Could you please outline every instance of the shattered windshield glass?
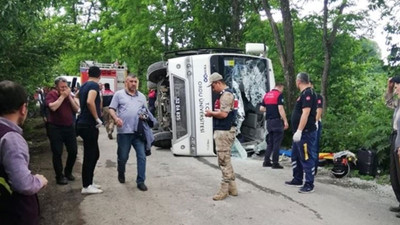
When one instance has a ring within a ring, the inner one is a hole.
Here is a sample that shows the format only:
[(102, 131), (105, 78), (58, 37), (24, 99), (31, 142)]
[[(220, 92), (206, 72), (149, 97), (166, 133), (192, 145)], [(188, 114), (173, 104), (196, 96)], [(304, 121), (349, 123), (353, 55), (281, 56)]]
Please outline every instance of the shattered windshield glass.
[(224, 79), (228, 86), (232, 88), (236, 97), (239, 101), (239, 107), (237, 121), (237, 131), (240, 133), (242, 123), (245, 119), (247, 113), (257, 113), (259, 105), (265, 93), (267, 92), (268, 82), (267, 76), (268, 68), (267, 60), (262, 58), (254, 57), (236, 56), (218, 55), (212, 57), (211, 62), (212, 68), (212, 72), (218, 72), (224, 76)]

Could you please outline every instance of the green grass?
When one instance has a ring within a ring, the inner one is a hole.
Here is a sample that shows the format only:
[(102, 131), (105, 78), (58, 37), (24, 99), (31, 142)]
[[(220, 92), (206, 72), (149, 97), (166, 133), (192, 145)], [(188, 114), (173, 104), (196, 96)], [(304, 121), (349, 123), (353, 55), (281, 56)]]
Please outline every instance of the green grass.
[(390, 175), (388, 174), (382, 174), (384, 175), (380, 175), (375, 178), (375, 179), (377, 183), (382, 185), (386, 185), (390, 184)]

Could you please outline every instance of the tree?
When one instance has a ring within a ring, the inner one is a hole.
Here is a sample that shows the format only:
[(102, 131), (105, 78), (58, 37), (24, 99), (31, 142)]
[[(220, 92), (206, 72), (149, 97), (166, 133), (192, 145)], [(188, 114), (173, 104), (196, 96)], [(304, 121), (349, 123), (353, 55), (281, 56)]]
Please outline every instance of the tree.
[(327, 96), (328, 76), (331, 63), (332, 51), (332, 47), (335, 41), (336, 36), (339, 28), (340, 22), (339, 18), (343, 13), (344, 8), (347, 6), (347, 0), (343, 0), (338, 8), (337, 18), (334, 21), (330, 34), (328, 28), (328, 6), (329, 0), (324, 0), (323, 15), (323, 35), (324, 57), (324, 67), (322, 75), (321, 90), (321, 94), (324, 99), (324, 103), (323, 108), (326, 112), (327, 100), (328, 102)]
[(271, 26), (274, 36), (275, 43), (278, 51), (281, 65), (283, 68), (284, 75), (286, 82), (288, 88), (285, 89), (287, 94), (288, 106), (290, 111), (293, 109), (295, 101), (295, 75), (294, 40), (293, 30), (292, 19), (290, 8), (290, 4), (288, 0), (280, 0), (280, 8), (283, 20), (283, 40), (277, 25), (272, 15), (271, 10), (271, 6), (269, 0), (263, 0), (263, 6)]
[(387, 21), (385, 27), (385, 31), (387, 32), (386, 39), (386, 43), (390, 50), (390, 54), (388, 57), (388, 71), (391, 76), (396, 75), (400, 73), (400, 43), (399, 39), (400, 31), (400, 20), (399, 16), (400, 10), (400, 2), (393, 0), (371, 0), (370, 9), (381, 9), (382, 12), (381, 17), (382, 20)]
[(63, 41), (59, 35), (51, 36), (56, 28), (52, 24), (45, 20), (43, 11), (50, 3), (44, 0), (32, 1), (12, 1), (0, 1), (0, 13), (3, 17), (0, 21), (0, 26), (2, 30), (0, 36), (0, 80), (9, 79), (17, 82), (27, 87), (28, 91), (32, 92), (36, 88), (49, 80), (51, 69), (57, 59), (60, 52), (63, 48)]

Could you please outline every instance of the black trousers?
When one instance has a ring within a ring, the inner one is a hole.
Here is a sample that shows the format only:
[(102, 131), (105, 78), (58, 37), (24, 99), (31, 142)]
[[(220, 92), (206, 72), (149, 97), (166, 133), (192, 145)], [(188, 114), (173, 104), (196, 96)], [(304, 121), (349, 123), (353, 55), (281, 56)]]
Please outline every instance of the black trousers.
[(85, 125), (77, 124), (77, 130), (78, 134), (83, 138), (84, 155), (82, 167), (82, 182), (84, 189), (93, 183), (94, 171), (98, 160), (100, 155), (98, 143), (99, 131), (95, 126), (89, 126)]
[(390, 138), (391, 143), (390, 152), (390, 178), (391, 184), (397, 200), (400, 204), (400, 166), (399, 157), (397, 153), (398, 150), (395, 151), (395, 142), (397, 134), (398, 133), (394, 131), (391, 135)]
[(64, 171), (65, 174), (71, 174), (76, 160), (77, 154), (77, 142), (76, 138), (75, 129), (73, 125), (69, 126), (60, 126), (49, 124), (48, 127), (48, 135), (50, 142), (51, 148), (53, 155), (52, 162), (53, 160), (53, 165), (55, 172), (57, 178), (63, 177), (63, 173), (62, 156), (64, 144), (65, 144), (66, 148), (68, 154)]
[(275, 165), (279, 163), (279, 152), (281, 144), (283, 139), (284, 133), (284, 126), (283, 121), (279, 118), (275, 119), (268, 119), (267, 122), (267, 127), (268, 135), (266, 136), (267, 148), (265, 153), (264, 162), (270, 162), (270, 157), (272, 153), (272, 161)]

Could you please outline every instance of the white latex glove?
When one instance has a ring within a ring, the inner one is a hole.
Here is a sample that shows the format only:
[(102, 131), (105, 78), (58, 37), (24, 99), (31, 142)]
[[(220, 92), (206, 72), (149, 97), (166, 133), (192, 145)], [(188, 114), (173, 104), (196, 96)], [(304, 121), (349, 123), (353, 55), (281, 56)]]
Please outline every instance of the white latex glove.
[(299, 142), (301, 140), (302, 132), (301, 130), (297, 130), (293, 136), (293, 141), (295, 142)]
[(318, 120), (315, 124), (316, 126), (316, 130), (320, 129), (319, 128), (318, 123)]
[(97, 125), (96, 123), (96, 128), (100, 128), (103, 124), (103, 123), (100, 118), (97, 118), (96, 121)]

